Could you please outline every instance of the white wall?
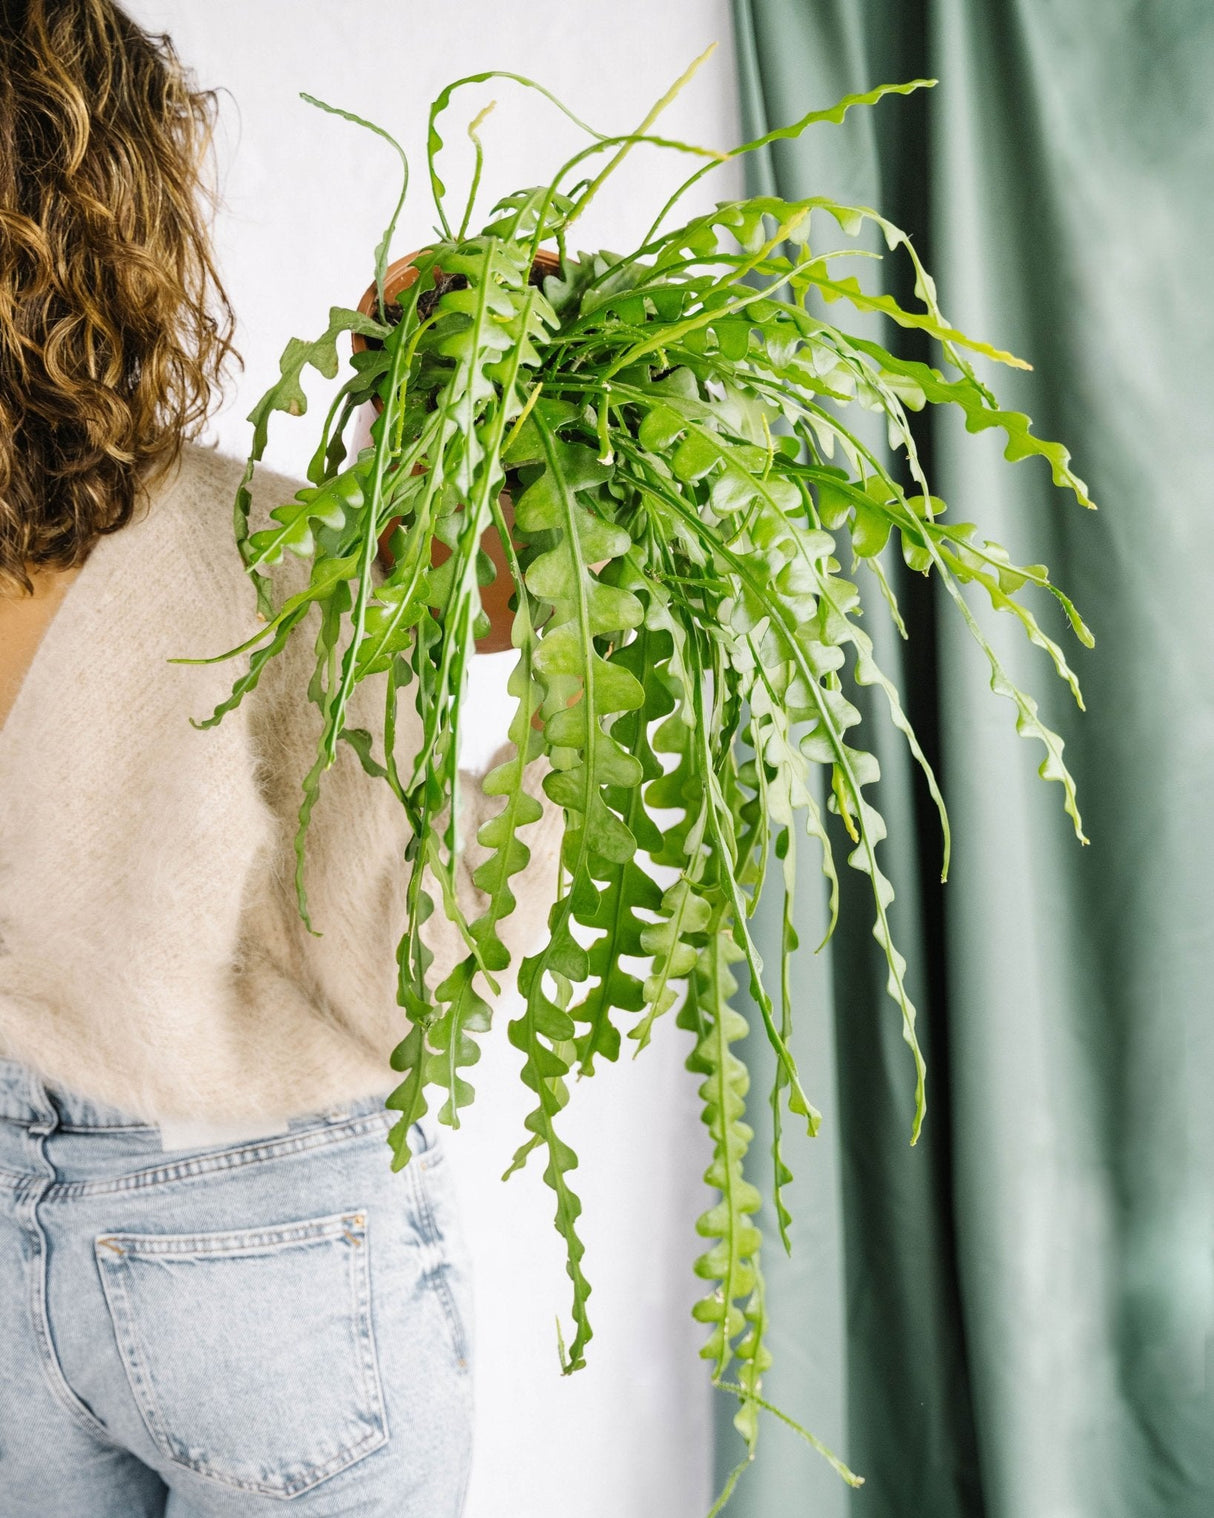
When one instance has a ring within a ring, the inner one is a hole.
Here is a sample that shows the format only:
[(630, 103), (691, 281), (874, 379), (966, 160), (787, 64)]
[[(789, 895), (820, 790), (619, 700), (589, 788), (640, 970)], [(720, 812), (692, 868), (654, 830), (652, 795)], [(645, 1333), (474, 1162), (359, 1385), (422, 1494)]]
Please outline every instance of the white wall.
[[(424, 171), (425, 107), (448, 80), (492, 67), (528, 74), (550, 87), (602, 132), (632, 128), (692, 58), (716, 38), (719, 51), (661, 122), (663, 133), (726, 148), (738, 138), (727, 0), (614, 0), (609, 7), (580, 0), (459, 0), (445, 7), (405, 0), (131, 0), (127, 8), (143, 25), (168, 31), (202, 83), (227, 90), (219, 145), (225, 203), (216, 231), (221, 265), (237, 314), (246, 369), (213, 429), (224, 452), (248, 452), (247, 412), (277, 374), (277, 358), (289, 336), (319, 335), (331, 304), (353, 304), (370, 280), (371, 255), (398, 190), (396, 159), (384, 143), (299, 101), (302, 89), (377, 121), (401, 140), (411, 159), (414, 190), (395, 245), (398, 254), (425, 244), (434, 224)], [(449, 1138), (477, 1272), (479, 1405), (476, 1460), (467, 1518), (699, 1518), (709, 1504), (710, 1418), (706, 1371), (697, 1354), (702, 1332), (690, 1320), (695, 1217), (705, 1202), (700, 1176), (707, 1162), (691, 1078), (682, 1068), (686, 1038), (668, 1023), (640, 1061), (605, 1070), (575, 1091), (566, 1133), (578, 1152), (595, 1330), (587, 1369), (566, 1381), (558, 1375), (554, 1316), (566, 1318), (567, 1280), (549, 1203), (535, 1169), (500, 1184), (526, 1109), (504, 1033), (505, 1006), (477, 1075), (478, 1099), (460, 1133)], [(583, 140), (542, 98), (498, 81), (459, 95), (448, 121), (447, 183), (458, 187), (467, 160), (464, 126), (491, 96), (500, 103), (482, 132), (488, 152), (481, 209), (507, 189), (542, 182)], [(621, 248), (640, 236), (690, 161), (666, 161), (644, 148), (583, 217), (579, 245)], [(505, 655), (477, 659), (474, 673), (489, 717), (476, 748), (487, 754), (500, 741)], [(280, 416), (267, 457), (276, 468), (303, 473), (302, 425)], [(700, 184), (687, 214), (740, 191), (731, 165)]]

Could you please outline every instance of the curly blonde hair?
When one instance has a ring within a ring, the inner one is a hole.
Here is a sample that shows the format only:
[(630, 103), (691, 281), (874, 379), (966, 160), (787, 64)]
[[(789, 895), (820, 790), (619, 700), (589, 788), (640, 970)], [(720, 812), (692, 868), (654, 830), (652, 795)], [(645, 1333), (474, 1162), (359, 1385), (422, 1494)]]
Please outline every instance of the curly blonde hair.
[(233, 315), (213, 261), (207, 215), (215, 201), (202, 172), (209, 161), (216, 102), (214, 92), (194, 89), (167, 37), (147, 35), (111, 0), (0, 0), (0, 596), (34, 592), (28, 569), (67, 570), (82, 564), (98, 538), (129, 523), (142, 489), (167, 470), (205, 421), (232, 349)]

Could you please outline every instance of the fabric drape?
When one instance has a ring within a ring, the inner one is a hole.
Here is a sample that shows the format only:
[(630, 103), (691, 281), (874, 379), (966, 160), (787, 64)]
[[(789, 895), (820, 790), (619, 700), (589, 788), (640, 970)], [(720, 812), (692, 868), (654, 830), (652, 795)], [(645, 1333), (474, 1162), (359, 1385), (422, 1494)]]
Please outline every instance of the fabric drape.
[[(1053, 486), (1042, 461), (1007, 464), (992, 433), (969, 437), (956, 417), (925, 418), (920, 436), (934, 490), (1023, 562), (1045, 562), (1093, 626), (1096, 649), (1072, 648), (1089, 711), (1080, 715), (1040, 654), (974, 608), (1067, 747), (1091, 846), (1079, 847), (1053, 787), (1034, 774), (1042, 756), (1015, 735), (1013, 708), (988, 690), (985, 664), (956, 617), (917, 576), (898, 574), (912, 638), (880, 634), (878, 652), (909, 692), (910, 711), (943, 782), (955, 832), (951, 879), (941, 888), (939, 833), (917, 777), (892, 732), (880, 742), (894, 931), (909, 960), (928, 1067), (928, 1117), (920, 1144), (909, 1148), (914, 1075), (873, 941), (862, 878), (847, 883), (842, 928), (817, 960), (805, 949), (795, 966), (801, 1070), (826, 1119), (821, 1137), (791, 1149), (794, 1258), (783, 1259), (772, 1216), (763, 1218), (775, 1365), (764, 1388), (867, 1477), (855, 1494), (772, 1420), (729, 1511), (771, 1518), (1198, 1518), (1214, 1511), (1214, 1135), (1210, 852), (1214, 841), (1214, 574), (1203, 530), (1214, 491), (1214, 331), (1210, 247), (1214, 224), (1214, 11), (1191, 0), (733, 0), (746, 137), (877, 83), (931, 75), (939, 87), (776, 145), (751, 161), (751, 189), (795, 197), (821, 192), (875, 206), (912, 233), (952, 323), (1028, 358), (1032, 374), (982, 369), (1004, 403), (1029, 412), (1038, 433), (1065, 441), (1100, 510), (1090, 514)], [(763, 1096), (770, 1076), (756, 1017), (751, 1046), (755, 1177), (766, 1163)], [(807, 868), (798, 889), (802, 943), (818, 942), (823, 894)], [(755, 918), (766, 962), (777, 959), (780, 902), (774, 890)], [(857, 272), (909, 301), (909, 283), (893, 255)], [(722, 1478), (741, 1450), (721, 1399), (717, 1458)], [(887, 329), (882, 338), (910, 357), (940, 357)], [(1047, 632), (1066, 632), (1041, 604)]]

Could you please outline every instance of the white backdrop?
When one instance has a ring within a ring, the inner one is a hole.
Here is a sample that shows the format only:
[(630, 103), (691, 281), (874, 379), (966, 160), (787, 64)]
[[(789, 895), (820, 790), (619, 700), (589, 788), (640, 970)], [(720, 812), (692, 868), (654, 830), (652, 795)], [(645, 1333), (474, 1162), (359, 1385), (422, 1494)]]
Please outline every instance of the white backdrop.
[[(727, 0), (614, 0), (610, 7), (581, 0), (462, 0), (447, 7), (393, 0), (132, 0), (127, 8), (143, 25), (168, 31), (201, 83), (228, 91), (218, 145), (224, 201), (216, 232), (222, 271), (237, 313), (245, 370), (215, 422), (214, 436), (225, 453), (248, 452), (247, 412), (277, 374), (277, 357), (290, 336), (319, 336), (331, 304), (353, 304), (369, 281), (371, 256), (398, 192), (398, 163), (385, 143), (298, 100), (301, 89), (376, 121), (402, 140), (413, 168), (413, 189), (395, 244), (396, 255), (426, 244), (434, 221), (424, 170), (425, 107), (445, 82), (496, 67), (538, 78), (602, 132), (634, 127), (690, 60), (716, 39), (719, 51), (661, 122), (663, 133), (726, 148), (739, 137)], [(687, 1039), (667, 1020), (642, 1060), (605, 1069), (575, 1094), (565, 1131), (578, 1151), (594, 1334), (587, 1369), (566, 1380), (559, 1376), (554, 1316), (567, 1320), (568, 1284), (548, 1198), (534, 1167), (503, 1186), (498, 1178), (521, 1136), (525, 1107), (503, 1026), (512, 1009), (503, 1005), (475, 1079), (479, 1096), (459, 1133), (448, 1137), (477, 1275), (478, 1441), (467, 1518), (700, 1518), (709, 1503), (711, 1434), (706, 1369), (697, 1356), (702, 1331), (692, 1322), (694, 1219), (705, 1203), (700, 1177), (708, 1159), (696, 1113), (694, 1081), (682, 1068)], [(499, 103), (482, 130), (487, 149), (482, 214), (501, 192), (541, 182), (585, 140), (539, 96), (497, 80), (462, 93), (447, 120), (447, 183), (457, 190), (470, 155), (463, 127), (491, 97)], [(689, 163), (640, 148), (579, 224), (579, 245), (623, 248), (639, 237)], [(466, 757), (487, 756), (504, 735), (502, 696), (508, 654), (473, 661), (484, 724)], [(298, 425), (280, 416), (266, 459), (296, 476), (306, 467)], [(686, 214), (740, 191), (732, 164), (703, 180)]]

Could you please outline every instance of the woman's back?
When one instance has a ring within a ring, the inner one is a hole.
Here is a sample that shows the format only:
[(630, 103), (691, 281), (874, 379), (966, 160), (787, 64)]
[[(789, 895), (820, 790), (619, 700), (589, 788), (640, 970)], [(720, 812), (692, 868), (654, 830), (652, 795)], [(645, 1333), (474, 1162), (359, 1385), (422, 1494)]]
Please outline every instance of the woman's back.
[[(185, 664), (241, 645), (259, 633), (256, 597), (232, 540), (231, 503), (243, 472), (241, 463), (189, 444), (135, 521), (98, 542), (46, 628), (0, 736), (0, 1056), (24, 1060), (55, 1081), (151, 1121), (286, 1118), (390, 1089), (396, 1082), (389, 1057), (407, 1029), (396, 995), (395, 948), (405, 926), (407, 819), (388, 786), (368, 776), (347, 743), (322, 777), (304, 854), (313, 935), (304, 925), (296, 903), (294, 842), (303, 778), (313, 760), (322, 716), (306, 697), (320, 610), (316, 605), (252, 690), (216, 727), (196, 728), (231, 691), (233, 663)], [(546, 817), (531, 828), (532, 861), (515, 880), (519, 906), (502, 928), (516, 954), (539, 936), (554, 892), (560, 812), (548, 802)], [(465, 777), (456, 888), (470, 917), (482, 907), (470, 874), (485, 855), (475, 838), (491, 804), (472, 774)], [(386, 672), (358, 685), (346, 720), (382, 750)], [(462, 955), (456, 929), (439, 912), (425, 925), (437, 979)], [(296, 482), (262, 471), (255, 482), (251, 519), (256, 527), (296, 489)], [(397, 761), (410, 763), (420, 741), (420, 721), (408, 689), (400, 692)], [(290, 555), (271, 572), (276, 601), (306, 585), (308, 564)], [(538, 765), (530, 787), (540, 800)]]
[[(148, 37), (110, 0), (15, 0), (0, 7), (0, 1344), (0, 1513), (6, 1518), (154, 1518), (169, 1511), (224, 1518), (278, 1511), (453, 1518), (462, 1506), (470, 1431), (466, 1281), (434, 1130), (409, 1128), (418, 1159), (401, 1178), (390, 1176), (390, 1053), (406, 1031), (392, 954), (404, 920), (404, 812), (345, 743), (321, 782), (304, 863), (316, 935), (299, 919), (293, 843), (302, 782), (315, 752), (319, 714), (306, 695), (314, 641), (304, 625), (222, 724), (196, 727), (232, 689), (233, 665), (169, 662), (217, 655), (265, 631), (232, 534), (232, 502), (243, 466), (195, 446), (228, 353), (232, 319), (211, 259), (200, 176), (215, 101), (183, 72), (167, 39)], [(516, 963), (553, 900), (561, 815), (547, 803), (511, 922)], [(491, 804), (469, 775), (456, 889), (471, 892), (477, 829)], [(383, 752), (383, 702), (365, 681), (346, 715)], [(253, 517), (292, 497), (297, 483), (267, 475), (258, 482)], [(403, 691), (396, 755), (412, 761), (420, 719)], [(307, 580), (307, 567), (291, 555), (274, 573), (278, 600)], [(456, 945), (438, 913), (426, 927), (440, 962)]]

